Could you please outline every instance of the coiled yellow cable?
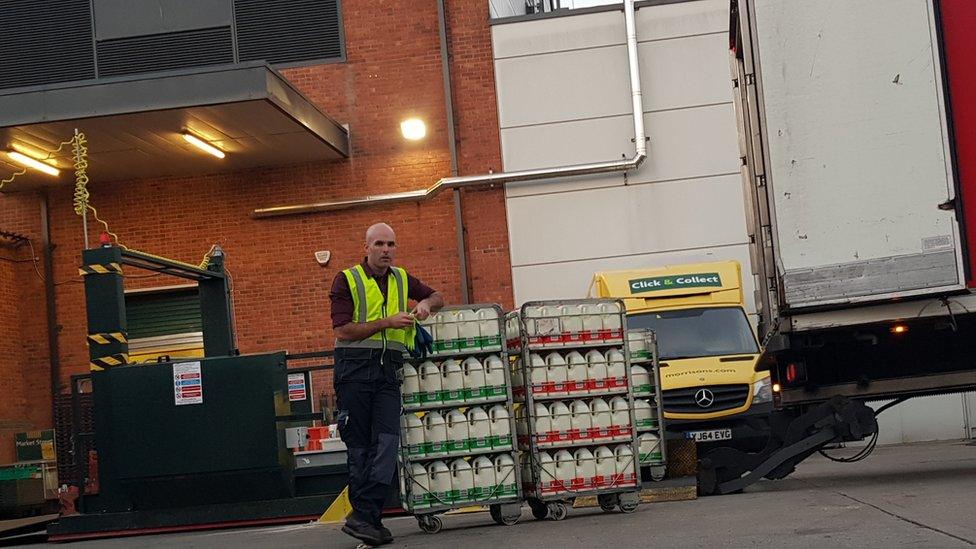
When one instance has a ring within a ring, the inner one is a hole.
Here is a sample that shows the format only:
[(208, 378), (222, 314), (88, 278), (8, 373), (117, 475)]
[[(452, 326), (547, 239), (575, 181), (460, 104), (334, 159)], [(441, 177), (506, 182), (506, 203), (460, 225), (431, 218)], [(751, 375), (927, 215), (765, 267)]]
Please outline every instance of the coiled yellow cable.
[[(103, 226), (104, 232), (110, 236), (116, 245), (123, 249), (129, 249), (120, 242), (118, 236), (109, 229), (109, 225), (99, 217), (97, 210), (90, 203), (90, 194), (87, 188), (89, 177), (87, 173), (88, 163), (88, 155), (87, 140), (85, 134), (76, 130), (74, 137), (67, 141), (61, 142), (56, 149), (47, 153), (47, 159), (49, 159), (69, 145), (73, 146), (73, 165), (75, 173), (75, 185), (73, 195), (73, 211), (79, 216), (84, 216), (86, 211), (90, 211), (94, 219)], [(216, 248), (215, 244), (204, 256), (201, 262), (197, 265), (181, 262), (140, 251), (144, 255), (173, 262), (191, 268), (206, 269)], [(7, 178), (0, 180), (0, 191), (5, 184), (12, 182), (17, 177), (23, 175), (27, 172), (27, 167)]]
[(83, 133), (76, 133), (72, 140), (74, 147), (75, 186), (73, 204), (76, 215), (81, 216), (85, 213), (90, 196), (87, 187), (89, 180), (87, 173), (88, 162), (87, 161), (87, 141)]
[(27, 168), (24, 168), (20, 171), (16, 172), (9, 177), (4, 179), (0, 180), (0, 190), (1, 192), (4, 185), (13, 181), (19, 176), (23, 175), (27, 172)]
[(213, 254), (216, 249), (216, 245), (212, 245), (210, 249), (204, 256), (201, 262), (198, 267), (201, 269), (206, 269)]
[(87, 186), (89, 179), (87, 172), (88, 163), (87, 158), (88, 154), (87, 141), (84, 132), (76, 132), (71, 142), (74, 146), (75, 185), (73, 201), (75, 215), (83, 216), (86, 211), (91, 211), (94, 219), (104, 227), (104, 232), (110, 236), (116, 245), (123, 249), (127, 249), (119, 240), (118, 236), (110, 230), (108, 224), (98, 216), (98, 212), (90, 203), (90, 196)]

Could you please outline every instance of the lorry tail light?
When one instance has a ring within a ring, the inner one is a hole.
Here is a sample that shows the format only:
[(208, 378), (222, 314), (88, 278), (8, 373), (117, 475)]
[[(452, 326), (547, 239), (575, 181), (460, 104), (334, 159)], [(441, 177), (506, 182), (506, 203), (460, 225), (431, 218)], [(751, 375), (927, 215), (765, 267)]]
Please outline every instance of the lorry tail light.
[(807, 377), (806, 369), (804, 364), (800, 362), (791, 362), (785, 367), (784, 376), (787, 385), (796, 385), (805, 382)]

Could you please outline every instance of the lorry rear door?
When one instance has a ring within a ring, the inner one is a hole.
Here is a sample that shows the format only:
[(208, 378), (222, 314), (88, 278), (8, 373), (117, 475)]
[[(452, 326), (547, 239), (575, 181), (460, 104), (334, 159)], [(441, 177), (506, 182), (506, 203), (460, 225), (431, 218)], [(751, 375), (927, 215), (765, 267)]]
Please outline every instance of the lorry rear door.
[(963, 240), (952, 201), (956, 194), (934, 0), (820, 0), (812, 3), (789, 0), (752, 0), (739, 3), (749, 6), (760, 99), (765, 169), (782, 306), (795, 309), (942, 293), (965, 288)]

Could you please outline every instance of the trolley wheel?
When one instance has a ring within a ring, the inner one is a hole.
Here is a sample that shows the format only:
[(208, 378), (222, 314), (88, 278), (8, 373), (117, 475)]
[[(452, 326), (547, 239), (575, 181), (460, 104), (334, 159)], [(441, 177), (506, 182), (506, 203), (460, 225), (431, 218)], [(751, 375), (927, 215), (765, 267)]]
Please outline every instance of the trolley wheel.
[(422, 515), (417, 518), (420, 529), (427, 534), (435, 534), (441, 531), (442, 527), (442, 522), (439, 517), (431, 515)]
[(562, 502), (554, 502), (549, 504), (549, 517), (556, 521), (561, 521), (567, 516), (568, 512), (567, 506)]
[(545, 520), (549, 515), (549, 506), (542, 502), (534, 499), (530, 499), (529, 502), (533, 517), (539, 520)]
[(605, 512), (613, 512), (616, 508), (618, 504), (619, 500), (615, 494), (598, 494), (598, 502), (601, 509)]
[(506, 516), (501, 514), (501, 506), (497, 504), (494, 504), (489, 506), (489, 513), (494, 522), (500, 525), (507, 526), (511, 526), (517, 524), (521, 517), (517, 515), (511, 516)]
[(666, 475), (666, 466), (655, 466), (650, 468), (651, 475), (652, 481), (658, 482), (664, 479)]
[(629, 503), (620, 502), (619, 507), (620, 511), (627, 514), (633, 513), (638, 507), (638, 502), (627, 502)]

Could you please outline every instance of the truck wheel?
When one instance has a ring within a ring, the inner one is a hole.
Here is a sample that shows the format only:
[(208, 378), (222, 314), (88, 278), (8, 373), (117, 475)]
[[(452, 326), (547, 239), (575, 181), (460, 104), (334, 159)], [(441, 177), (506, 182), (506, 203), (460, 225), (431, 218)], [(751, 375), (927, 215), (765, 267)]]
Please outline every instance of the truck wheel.
[(708, 496), (717, 494), (717, 477), (716, 472), (714, 469), (699, 467), (697, 478), (697, 488), (698, 496)]

